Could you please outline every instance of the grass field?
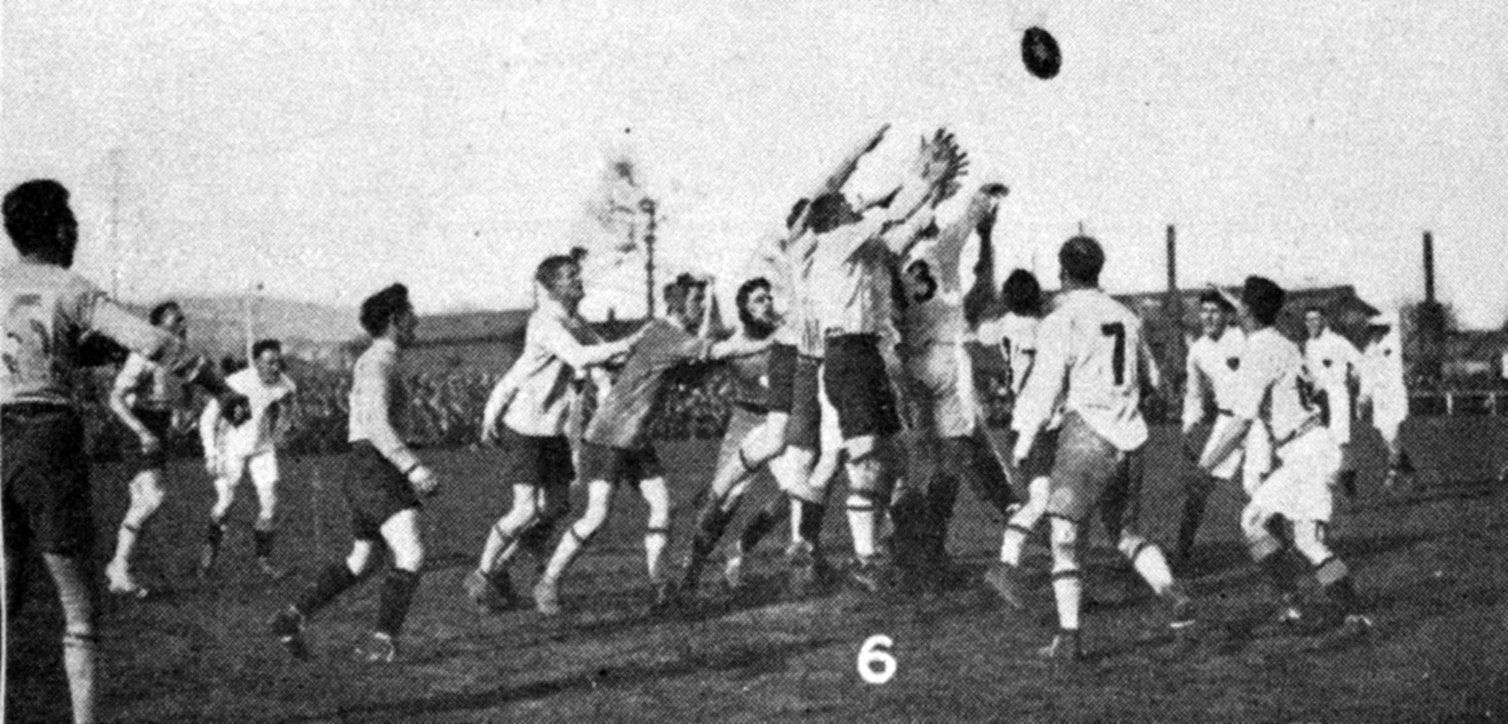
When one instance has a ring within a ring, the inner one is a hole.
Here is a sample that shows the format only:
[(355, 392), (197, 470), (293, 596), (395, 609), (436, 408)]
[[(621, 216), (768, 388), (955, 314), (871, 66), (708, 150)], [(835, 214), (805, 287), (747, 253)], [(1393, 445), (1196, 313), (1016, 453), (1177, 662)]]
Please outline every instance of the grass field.
[[(249, 486), (242, 489), (220, 576), (211, 586), (189, 577), (211, 496), (209, 483), (191, 461), (172, 469), (170, 497), (144, 549), (143, 570), (172, 589), (151, 601), (106, 603), (102, 707), (107, 721), (166, 722), (775, 721), (1208, 721), (1212, 722), (1493, 721), (1508, 718), (1508, 527), (1508, 492), (1492, 481), (1508, 432), (1489, 417), (1411, 423), (1405, 432), (1430, 485), (1406, 496), (1383, 495), (1375, 441), (1364, 441), (1362, 495), (1342, 505), (1332, 535), (1374, 608), (1377, 631), (1367, 642), (1340, 650), (1310, 651), (1307, 639), (1265, 624), (1262, 590), (1236, 538), (1239, 491), (1221, 490), (1212, 501), (1193, 587), (1206, 622), (1198, 648), (1182, 658), (1168, 658), (1161, 607), (1102, 550), (1094, 552), (1090, 587), (1100, 605), (1086, 615), (1090, 661), (1075, 671), (1053, 671), (1033, 658), (1054, 620), (1044, 573), (1031, 615), (1013, 615), (972, 584), (916, 599), (880, 602), (841, 590), (798, 602), (780, 597), (776, 553), (755, 559), (752, 592), (736, 602), (709, 596), (680, 618), (648, 619), (639, 615), (648, 596), (639, 541), (645, 509), (628, 490), (607, 530), (562, 588), (568, 615), (549, 621), (528, 610), (479, 617), (458, 594), (491, 520), (507, 506), (506, 476), (493, 452), (454, 451), (428, 454), (447, 486), (425, 512), (431, 562), (409, 618), (403, 662), (382, 668), (356, 664), (347, 653), (369, 628), (376, 608), (376, 586), (368, 584), (313, 620), (314, 662), (294, 663), (265, 633), (265, 621), (326, 561), (349, 547), (344, 505), (334, 484), (339, 458), (285, 459), (279, 558), (296, 570), (288, 580), (269, 585), (252, 573), (249, 524), (256, 506)], [(50, 584), (33, 582), (23, 616), (13, 622), (6, 721), (58, 721), (66, 717), (66, 691), (56, 644), (61, 620)], [(1174, 532), (1183, 464), (1167, 429), (1155, 435), (1147, 485), (1151, 534), (1165, 542)], [(670, 444), (663, 451), (681, 508), (674, 554), (679, 561), (690, 519), (683, 507), (708, 475), (715, 442)], [(950, 544), (956, 558), (979, 569), (996, 555), (1000, 528), (965, 491)], [(125, 502), (123, 471), (103, 466), (95, 472), (102, 559)], [(898, 673), (884, 685), (863, 684), (855, 667), (860, 644), (876, 633), (892, 637)], [(845, 523), (830, 515), (830, 550), (847, 548)], [(1045, 571), (1041, 552), (1029, 562)]]

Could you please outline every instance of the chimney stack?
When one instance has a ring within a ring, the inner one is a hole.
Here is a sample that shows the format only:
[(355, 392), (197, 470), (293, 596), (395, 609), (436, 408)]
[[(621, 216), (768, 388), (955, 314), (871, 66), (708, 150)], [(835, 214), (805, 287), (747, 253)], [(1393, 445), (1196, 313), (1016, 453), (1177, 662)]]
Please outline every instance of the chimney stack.
[(1170, 224), (1166, 228), (1166, 258), (1167, 280), (1167, 291), (1172, 295), (1176, 295), (1178, 290), (1176, 272), (1176, 231), (1175, 226)]
[(1425, 231), (1423, 235), (1424, 274), (1425, 290), (1425, 301), (1431, 303), (1436, 302), (1433, 240), (1431, 232)]

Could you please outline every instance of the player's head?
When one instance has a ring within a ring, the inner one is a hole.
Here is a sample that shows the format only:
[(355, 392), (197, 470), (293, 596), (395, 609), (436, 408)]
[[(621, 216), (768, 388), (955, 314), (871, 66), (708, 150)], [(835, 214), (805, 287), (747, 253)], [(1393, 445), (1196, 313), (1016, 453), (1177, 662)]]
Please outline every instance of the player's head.
[(360, 310), (360, 324), (373, 339), (387, 337), (402, 346), (412, 342), (417, 320), (405, 285), (399, 283), (388, 286), (364, 300)]
[(1098, 287), (1099, 277), (1105, 262), (1105, 255), (1100, 243), (1091, 237), (1079, 235), (1067, 240), (1059, 250), (1060, 277), (1066, 286), (1087, 287)]
[(1258, 327), (1267, 327), (1274, 324), (1282, 310), (1285, 298), (1285, 291), (1274, 282), (1266, 278), (1258, 276), (1249, 276), (1245, 281), (1242, 292), (1242, 305)]
[(571, 306), (579, 303), (584, 296), (584, 286), (581, 276), (581, 265), (574, 255), (554, 255), (543, 260), (536, 268), (535, 281), (543, 287), (551, 297), (564, 304)]
[(1235, 312), (1234, 306), (1219, 292), (1212, 289), (1202, 293), (1199, 299), (1199, 318), (1203, 334), (1213, 339), (1219, 337), (1225, 330)]
[(777, 325), (772, 293), (771, 283), (762, 276), (744, 282), (737, 290), (735, 298), (739, 318), (747, 335), (752, 338), (761, 339), (773, 333)]
[(282, 346), (279, 340), (270, 338), (257, 341), (252, 348), (252, 360), (259, 376), (264, 383), (269, 384), (276, 382), (284, 367), (284, 362)]
[(699, 325), (704, 312), (706, 283), (690, 274), (682, 273), (674, 280), (665, 286), (663, 291), (665, 304), (668, 312), (679, 319), (686, 328), (693, 329)]
[(8, 192), (3, 199), (3, 213), (5, 229), (18, 253), (24, 257), (67, 268), (72, 265), (77, 239), (77, 222), (69, 203), (69, 194), (64, 186), (53, 180), (42, 179), (24, 182)]
[(841, 193), (833, 192), (819, 196), (811, 202), (808, 212), (808, 226), (817, 233), (825, 233), (844, 224), (851, 223), (857, 215), (847, 198)]
[(177, 302), (169, 300), (159, 303), (150, 310), (148, 317), (150, 323), (154, 326), (176, 336), (180, 339), (186, 338), (187, 325), (186, 318)]
[(1304, 310), (1304, 320), (1307, 333), (1312, 338), (1319, 337), (1327, 327), (1327, 321), (1325, 312), (1323, 308), (1317, 305), (1311, 305)]
[(1039, 282), (1033, 273), (1024, 269), (1016, 268), (1008, 275), (1001, 289), (1001, 296), (1007, 312), (1023, 316), (1042, 316), (1045, 305), (1045, 299)]

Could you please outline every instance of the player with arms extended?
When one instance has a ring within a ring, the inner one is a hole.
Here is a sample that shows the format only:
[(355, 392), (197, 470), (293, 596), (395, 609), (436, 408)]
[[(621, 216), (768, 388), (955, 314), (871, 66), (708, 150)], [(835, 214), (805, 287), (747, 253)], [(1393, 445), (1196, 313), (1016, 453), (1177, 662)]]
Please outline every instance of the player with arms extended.
[[(168, 436), (175, 424), (175, 416), (183, 411), (188, 399), (182, 382), (167, 369), (138, 353), (131, 353), (118, 374), (109, 397), (109, 408), (125, 426), (136, 435), (138, 444), (127, 446), (127, 465), (136, 472), (130, 482), (130, 504), (118, 530), (115, 556), (106, 567), (108, 589), (112, 594), (144, 599), (150, 592), (136, 581), (131, 571), (131, 561), (143, 529), (160, 507), (165, 494), (163, 483), (166, 465)], [(177, 303), (170, 301), (156, 305), (149, 313), (148, 318), (152, 325), (183, 340), (186, 335), (186, 319)]]
[(495, 611), (513, 606), (516, 598), (507, 566), (519, 549), (531, 552), (542, 563), (549, 550), (545, 549), (556, 522), (570, 512), (570, 484), (576, 474), (567, 428), (570, 412), (580, 393), (576, 379), (588, 373), (600, 373), (603, 366), (624, 356), (636, 337), (605, 344), (577, 312), (584, 295), (580, 263), (570, 256), (557, 255), (546, 258), (536, 267), (535, 280), (546, 292), (527, 322), (523, 352), (493, 390), (485, 407), (482, 425), (482, 440), (497, 443), (507, 454), (503, 468), (513, 483), (512, 506), (490, 530), (475, 571), (462, 582), (466, 595), (480, 611)]
[(1242, 514), (1241, 525), (1251, 556), (1270, 581), (1281, 604), (1280, 620), (1298, 620), (1297, 586), (1284, 559), (1288, 545), (1273, 531), (1284, 520), (1290, 525), (1292, 546), (1312, 567), (1312, 575), (1330, 600), (1338, 606), (1343, 617), (1340, 627), (1329, 634), (1331, 641), (1361, 636), (1372, 628), (1371, 620), (1360, 612), (1361, 604), (1346, 564), (1328, 547), (1325, 534), (1334, 506), (1332, 486), (1341, 465), (1341, 452), (1322, 421), (1313, 378), (1298, 348), (1273, 327), (1285, 301), (1282, 288), (1266, 278), (1253, 276), (1246, 279), (1240, 300), (1252, 323), (1232, 401), (1233, 422), (1218, 433), (1199, 460), (1202, 468), (1211, 472), (1245, 439), (1252, 426), (1263, 426), (1270, 435), (1277, 466), (1258, 484)]
[(1172, 625), (1176, 632), (1186, 632), (1193, 622), (1193, 604), (1174, 578), (1160, 549), (1137, 532), (1142, 480), (1142, 453), (1149, 433), (1140, 409), (1143, 387), (1156, 389), (1160, 382), (1153, 359), (1143, 340), (1140, 318), (1100, 289), (1097, 283), (1106, 257), (1099, 243), (1090, 237), (1076, 236), (1065, 242), (1059, 252), (1061, 291), (1056, 308), (1041, 322), (1036, 365), (1018, 407), (1020, 437), (1012, 454), (1017, 469), (1027, 463), (1039, 432), (1056, 413), (1061, 398), (1064, 415), (1051, 474), (1047, 515), (1051, 518), (1052, 576), (1060, 631), (1041, 654), (1057, 660), (1082, 658), (1080, 623), (1082, 589), (1080, 551), (1086, 516), (1097, 509), (1105, 528), (1137, 572), (1172, 609)]
[(281, 578), (284, 572), (273, 564), (274, 525), (279, 477), (277, 451), (292, 423), (292, 400), (297, 388), (292, 379), (285, 374), (281, 343), (275, 339), (262, 339), (251, 345), (252, 365), (228, 376), (225, 382), (251, 401), (251, 419), (240, 425), (223, 425), (217, 405), (211, 400), (200, 418), (200, 432), (206, 459), (206, 468), (214, 477), (216, 501), (211, 511), (198, 571), (202, 578), (210, 575), (218, 557), (226, 528), (226, 520), (240, 480), (249, 473), (258, 498), (259, 514), (253, 526), (254, 551), (259, 571), (274, 579)]
[(648, 434), (657, 410), (663, 405), (662, 393), (670, 373), (695, 363), (760, 353), (769, 347), (773, 339), (749, 340), (737, 337), (715, 343), (709, 336), (706, 301), (707, 282), (683, 273), (663, 290), (669, 318), (656, 318), (644, 329), (625, 360), (624, 367), (586, 429), (582, 448), (580, 477), (588, 483), (588, 504), (581, 517), (567, 529), (533, 591), (537, 609), (548, 616), (561, 613), (558, 590), (560, 579), (607, 519), (618, 482), (635, 482), (649, 510), (644, 540), (648, 576), (654, 589), (654, 609), (660, 610), (674, 602), (674, 589), (664, 570), (670, 530), (670, 502), (664, 474)]
[(74, 722), (96, 722), (95, 673), (98, 643), (91, 493), (82, 419), (76, 404), (72, 377), (81, 364), (80, 349), (87, 335), (102, 335), (166, 369), (181, 380), (194, 382), (219, 400), (222, 413), (237, 423), (247, 417), (246, 399), (225, 386), (210, 364), (188, 353), (181, 339), (134, 316), (86, 279), (70, 270), (79, 236), (67, 189), (54, 180), (32, 180), (12, 188), (3, 199), (4, 226), (20, 258), (0, 268), (0, 303), (4, 309), (0, 380), (0, 478), (3, 482), (3, 525), (6, 623), (16, 623), (25, 591), (25, 560), (33, 548), (39, 549), (58, 593), (64, 624), (62, 647)]
[(303, 636), (305, 620), (330, 604), (369, 573), (384, 542), (392, 555), (393, 567), (382, 583), (374, 633), (356, 652), (359, 659), (372, 663), (390, 663), (397, 657), (397, 641), (420, 579), (425, 552), (420, 529), (420, 497), (435, 494), (438, 482), (434, 473), (417, 458), (400, 436), (397, 416), (407, 402), (400, 386), (399, 367), (401, 349), (412, 343), (417, 322), (405, 285), (394, 284), (366, 299), (360, 309), (360, 324), (374, 340), (355, 365), (350, 396), (349, 440), (352, 444), (341, 485), (351, 516), (354, 543), (346, 560), (327, 564), (294, 602), (273, 617), (269, 628), (294, 658), (307, 659), (310, 653)]

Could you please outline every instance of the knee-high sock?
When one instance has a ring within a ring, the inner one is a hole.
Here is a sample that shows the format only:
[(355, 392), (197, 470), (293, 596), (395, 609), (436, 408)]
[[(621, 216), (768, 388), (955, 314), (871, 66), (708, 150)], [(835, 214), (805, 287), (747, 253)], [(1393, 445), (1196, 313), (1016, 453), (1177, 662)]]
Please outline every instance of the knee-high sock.
[(1080, 617), (1082, 593), (1082, 583), (1080, 571), (1076, 568), (1056, 570), (1052, 575), (1052, 582), (1059, 621), (1059, 628), (1065, 631), (1077, 631), (1080, 627)]
[(1174, 579), (1161, 550), (1154, 544), (1137, 536), (1129, 536), (1122, 543), (1122, 551), (1127, 557), (1134, 569), (1153, 590), (1159, 596), (1167, 595), (1173, 589)]
[(792, 496), (791, 501), (793, 508), (793, 530), (796, 537), (808, 543), (815, 549), (819, 547), (821, 534), (826, 511), (826, 505), (822, 503), (812, 503)]
[(746, 553), (752, 551), (765, 536), (788, 518), (790, 514), (790, 505), (783, 496), (774, 498), (757, 512), (744, 528), (740, 536), (739, 543), (741, 550)]
[(406, 619), (414, 593), (419, 583), (421, 576), (420, 572), (394, 568), (384, 579), (379, 601), (379, 606), (375, 631), (391, 638), (398, 636)]
[(1193, 548), (1199, 527), (1206, 509), (1208, 499), (1214, 489), (1214, 480), (1202, 476), (1196, 481), (1190, 481), (1185, 486), (1185, 494), (1177, 542), (1176, 554), (1180, 557), (1187, 556)]
[(686, 567), (686, 578), (694, 578), (700, 571), (707, 558), (716, 547), (737, 509), (724, 511), (719, 502), (709, 495), (698, 512)]
[(670, 534), (668, 527), (647, 528), (644, 538), (647, 571), (649, 579), (653, 582), (658, 583), (664, 579), (664, 553), (669, 544)]
[(253, 530), (254, 548), (256, 557), (260, 559), (270, 559), (273, 553), (273, 548), (275, 537), (275, 530), (258, 528)]
[(1361, 605), (1347, 566), (1338, 557), (1331, 557), (1314, 568), (1315, 579), (1329, 598), (1346, 614), (1354, 613), (1360, 609)]
[(855, 555), (861, 559), (871, 558), (877, 554), (878, 502), (871, 493), (856, 491), (848, 496), (846, 510), (851, 532), (852, 541)]
[(311, 616), (332, 602), (340, 595), (360, 581), (344, 561), (330, 563), (323, 567), (311, 583), (294, 603), (294, 608), (303, 616)]

